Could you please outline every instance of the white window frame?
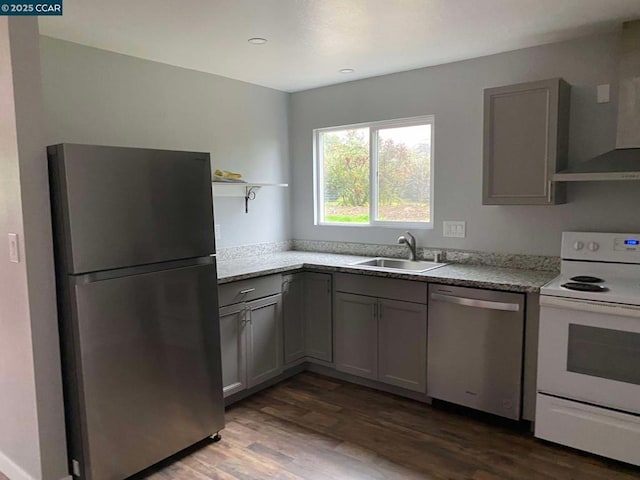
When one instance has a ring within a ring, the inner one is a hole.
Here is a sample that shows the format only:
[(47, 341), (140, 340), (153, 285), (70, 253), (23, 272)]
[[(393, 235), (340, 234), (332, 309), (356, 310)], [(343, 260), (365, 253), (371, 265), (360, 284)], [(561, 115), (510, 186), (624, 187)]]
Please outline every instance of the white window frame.
[[(314, 129), (313, 134), (314, 193), (314, 223), (319, 226), (362, 227), (376, 227), (426, 229), (433, 229), (434, 206), (433, 202), (434, 194), (434, 160), (435, 118), (433, 114), (423, 116), (346, 125)], [(430, 156), (430, 195), (429, 199), (430, 211), (430, 222), (397, 222), (376, 220), (378, 211), (378, 191), (377, 187), (378, 167), (378, 149), (373, 147), (378, 145), (378, 133), (379, 129), (413, 126), (418, 125), (430, 125), (431, 129)], [(322, 221), (324, 217), (324, 183), (321, 153), (323, 149), (321, 133), (369, 127), (370, 179), (370, 194), (369, 223), (326, 222)]]

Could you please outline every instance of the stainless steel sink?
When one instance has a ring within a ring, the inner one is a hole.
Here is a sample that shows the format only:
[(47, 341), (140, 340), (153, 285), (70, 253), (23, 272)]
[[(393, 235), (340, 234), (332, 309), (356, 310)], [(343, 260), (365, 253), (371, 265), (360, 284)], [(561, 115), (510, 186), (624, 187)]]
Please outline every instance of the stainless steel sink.
[(445, 263), (441, 263), (428, 261), (412, 261), (408, 260), (378, 257), (352, 263), (351, 266), (356, 266), (366, 268), (371, 268), (383, 270), (402, 271), (420, 273), (446, 265)]

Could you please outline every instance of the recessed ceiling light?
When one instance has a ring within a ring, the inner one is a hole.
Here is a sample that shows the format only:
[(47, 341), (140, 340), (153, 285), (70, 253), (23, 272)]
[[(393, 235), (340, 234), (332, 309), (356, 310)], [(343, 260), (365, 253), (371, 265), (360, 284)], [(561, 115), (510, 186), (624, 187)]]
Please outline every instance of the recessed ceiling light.
[(340, 69), (339, 72), (345, 74), (353, 73), (354, 71), (354, 69), (350, 68), (342, 68), (344, 69)]
[(259, 37), (249, 38), (248, 41), (249, 43), (255, 45), (262, 45), (267, 43), (267, 39)]

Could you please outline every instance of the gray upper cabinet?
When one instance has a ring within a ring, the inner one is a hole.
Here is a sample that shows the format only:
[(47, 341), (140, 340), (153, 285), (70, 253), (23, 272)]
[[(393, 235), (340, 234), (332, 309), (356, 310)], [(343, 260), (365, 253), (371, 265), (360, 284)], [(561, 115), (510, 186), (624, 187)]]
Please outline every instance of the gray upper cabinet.
[(332, 278), (331, 274), (307, 272), (304, 276), (304, 339), (306, 356), (310, 358), (329, 362), (333, 360), (332, 304)]
[(553, 174), (567, 166), (570, 87), (563, 79), (552, 79), (487, 89), (484, 92), (483, 196), (483, 205), (548, 205), (565, 203), (564, 184), (552, 182)]

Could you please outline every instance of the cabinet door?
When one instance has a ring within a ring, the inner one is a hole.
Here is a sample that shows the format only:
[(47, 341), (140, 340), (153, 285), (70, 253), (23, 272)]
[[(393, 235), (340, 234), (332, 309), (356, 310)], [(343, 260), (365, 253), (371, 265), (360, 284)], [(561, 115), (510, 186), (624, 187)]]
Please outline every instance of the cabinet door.
[(486, 89), (484, 93), (484, 146), (483, 205), (543, 205), (564, 203), (563, 186), (552, 182), (553, 173), (565, 166), (567, 157), (569, 86), (561, 78), (502, 87)]
[(337, 293), (335, 297), (336, 303), (335, 320), (335, 364), (337, 370), (370, 379), (377, 380), (378, 344), (377, 298), (343, 293)]
[(247, 303), (248, 318), (247, 339), (247, 378), (248, 388), (252, 387), (278, 375), (282, 372), (282, 352), (282, 295), (278, 294), (273, 296)]
[(220, 321), (220, 334), (222, 366), (223, 388), (224, 398), (243, 390), (247, 388), (246, 375), (246, 337), (245, 333), (246, 319), (246, 305), (242, 303), (221, 308), (219, 311)]
[(306, 356), (329, 362), (333, 361), (332, 342), (333, 338), (332, 331), (332, 278), (330, 274), (316, 273), (306, 273), (304, 279), (304, 296), (305, 346)]
[(300, 273), (298, 274), (288, 275), (284, 277), (282, 286), (283, 296), (283, 318), (284, 340), (284, 361), (285, 365), (305, 357), (304, 299), (304, 274)]
[(379, 327), (378, 354), (379, 380), (383, 382), (419, 392), (426, 393), (426, 362), (427, 340), (427, 310), (425, 305), (399, 301), (380, 299), (379, 304)]

